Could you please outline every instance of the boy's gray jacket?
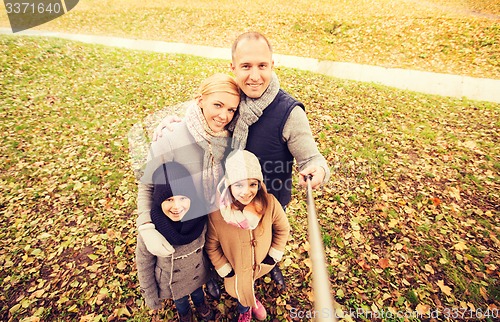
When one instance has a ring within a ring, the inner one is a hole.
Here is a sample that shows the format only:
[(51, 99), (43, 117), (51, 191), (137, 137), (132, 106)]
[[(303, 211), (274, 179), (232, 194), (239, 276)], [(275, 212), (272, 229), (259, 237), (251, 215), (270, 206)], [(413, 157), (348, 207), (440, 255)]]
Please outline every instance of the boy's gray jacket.
[(170, 257), (157, 257), (151, 254), (147, 249), (142, 238), (138, 234), (136, 252), (136, 262), (141, 292), (145, 299), (147, 305), (152, 309), (157, 309), (161, 308), (161, 300), (170, 298), (176, 300), (188, 295), (206, 283), (208, 279), (208, 267), (203, 250), (205, 241), (206, 225), (201, 235), (195, 240), (189, 244), (185, 245), (174, 245), (175, 251)]

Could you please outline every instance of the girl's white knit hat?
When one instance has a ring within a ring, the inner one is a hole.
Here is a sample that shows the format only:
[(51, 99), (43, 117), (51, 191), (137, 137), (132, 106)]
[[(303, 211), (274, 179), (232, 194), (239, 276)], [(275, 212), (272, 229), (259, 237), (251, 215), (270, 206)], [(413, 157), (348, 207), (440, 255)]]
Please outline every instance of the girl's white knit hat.
[(263, 176), (258, 158), (252, 153), (248, 151), (244, 150), (233, 150), (228, 156), (226, 160), (225, 167), (225, 183), (227, 187), (239, 181), (249, 179), (256, 179), (263, 183)]

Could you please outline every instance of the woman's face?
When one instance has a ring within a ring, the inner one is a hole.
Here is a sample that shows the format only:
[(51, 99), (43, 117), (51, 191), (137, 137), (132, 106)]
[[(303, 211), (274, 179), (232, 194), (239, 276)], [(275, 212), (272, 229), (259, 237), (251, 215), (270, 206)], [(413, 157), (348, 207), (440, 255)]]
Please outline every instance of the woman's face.
[(231, 192), (234, 198), (242, 204), (247, 206), (251, 202), (256, 195), (259, 189), (259, 181), (256, 179), (247, 179), (245, 180), (241, 180), (235, 183), (230, 186)]
[(161, 206), (162, 210), (166, 216), (175, 222), (180, 221), (186, 214), (189, 210), (190, 206), (190, 200), (187, 196), (177, 195), (172, 197), (171, 197), (162, 202)]
[(224, 130), (225, 126), (232, 120), (237, 110), (240, 99), (239, 96), (223, 92), (214, 92), (214, 93), (203, 95), (198, 99), (198, 104), (201, 108), (204, 116), (211, 130), (217, 132)]

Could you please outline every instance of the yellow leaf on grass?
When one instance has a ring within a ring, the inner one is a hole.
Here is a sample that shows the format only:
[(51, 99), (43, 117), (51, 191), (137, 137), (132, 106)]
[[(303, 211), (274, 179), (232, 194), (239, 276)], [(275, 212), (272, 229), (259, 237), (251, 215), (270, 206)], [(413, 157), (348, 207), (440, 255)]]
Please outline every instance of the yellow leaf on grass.
[(18, 320), (21, 322), (40, 322), (40, 317), (38, 316), (32, 315), (34, 316), (32, 316)]
[(118, 268), (116, 269), (123, 270), (127, 267), (127, 264), (123, 261), (122, 261), (118, 263), (116, 267)]
[(431, 265), (427, 264), (426, 263), (424, 267), (425, 271), (426, 271), (432, 274), (436, 273), (435, 272)]
[(454, 198), (458, 201), (462, 200), (461, 199), (460, 192), (459, 188), (451, 187), (449, 187), (448, 190), (450, 196)]
[(52, 236), (51, 234), (45, 232), (41, 233), (38, 237), (38, 239), (46, 239)]
[(79, 322), (89, 322), (94, 321), (95, 315), (95, 313), (93, 313), (83, 316), (81, 316)]
[(399, 220), (397, 219), (393, 219), (395, 218), (391, 219), (389, 223), (388, 222), (388, 226), (389, 228), (393, 228), (397, 226), (399, 222)]
[(15, 313), (21, 308), (21, 304), (17, 303), (19, 304), (16, 304), (9, 309), (9, 313), (13, 315)]
[(489, 298), (488, 293), (485, 288), (486, 287), (481, 286), (480, 289), (480, 293), (482, 297), (483, 297), (485, 301), (488, 301)]
[(73, 187), (73, 190), (79, 190), (83, 187), (83, 183), (79, 181), (76, 181)]
[(446, 295), (449, 296), (451, 296), (451, 291), (452, 289), (444, 284), (444, 280), (439, 280), (437, 283), (437, 284), (442, 292)]
[(114, 310), (113, 315), (117, 317), (120, 317), (125, 316), (130, 317), (131, 315), (127, 307), (121, 307), (119, 308)]
[(309, 270), (304, 277), (307, 280), (312, 273), (312, 262), (310, 258), (308, 258), (304, 260), (303, 263), (304, 264), (309, 268)]
[(475, 150), (477, 147), (476, 143), (473, 141), (466, 141), (461, 145), (472, 150)]
[(98, 256), (94, 254), (88, 254), (87, 256), (92, 260), (94, 260), (98, 258)]
[(455, 250), (464, 251), (462, 250), (467, 250), (468, 248), (465, 244), (465, 242), (463, 241), (461, 241), (459, 242), (453, 246)]
[(359, 223), (357, 221), (353, 220), (351, 220), (350, 225), (351, 223), (351, 227), (353, 231), (359, 231), (361, 229)]
[(425, 304), (419, 303), (416, 308), (416, 310), (419, 314), (423, 316), (424, 315), (428, 313), (430, 309), (430, 306)]
[(43, 289), (39, 289), (41, 290), (38, 290), (31, 294), (30, 299), (32, 299), (36, 297), (37, 298), (43, 297), (42, 296), (45, 292), (45, 290)]

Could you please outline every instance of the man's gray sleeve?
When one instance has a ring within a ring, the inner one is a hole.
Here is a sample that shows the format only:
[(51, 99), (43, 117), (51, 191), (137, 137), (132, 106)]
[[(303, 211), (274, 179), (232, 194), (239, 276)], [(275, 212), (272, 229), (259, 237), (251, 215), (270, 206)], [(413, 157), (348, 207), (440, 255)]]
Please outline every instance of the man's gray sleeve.
[(296, 160), (300, 170), (302, 170), (309, 166), (315, 165), (320, 166), (325, 170), (325, 178), (323, 183), (326, 183), (329, 179), (331, 173), (325, 158), (321, 154), (313, 137), (305, 111), (299, 106), (295, 106), (291, 112), (284, 126), (283, 133), (283, 138), (286, 142), (290, 151)]

